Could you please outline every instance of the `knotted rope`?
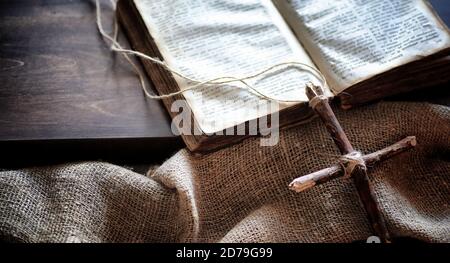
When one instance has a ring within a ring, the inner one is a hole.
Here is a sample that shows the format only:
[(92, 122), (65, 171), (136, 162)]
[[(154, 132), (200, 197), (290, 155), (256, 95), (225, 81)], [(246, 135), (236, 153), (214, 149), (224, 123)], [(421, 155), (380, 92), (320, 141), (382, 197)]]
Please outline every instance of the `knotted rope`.
[(342, 155), (339, 159), (339, 163), (342, 167), (344, 171), (344, 175), (343, 178), (350, 178), (352, 175), (356, 167), (360, 167), (362, 169), (366, 170), (366, 165), (364, 160), (363, 160), (361, 152), (357, 151), (354, 151), (348, 154), (344, 155)]

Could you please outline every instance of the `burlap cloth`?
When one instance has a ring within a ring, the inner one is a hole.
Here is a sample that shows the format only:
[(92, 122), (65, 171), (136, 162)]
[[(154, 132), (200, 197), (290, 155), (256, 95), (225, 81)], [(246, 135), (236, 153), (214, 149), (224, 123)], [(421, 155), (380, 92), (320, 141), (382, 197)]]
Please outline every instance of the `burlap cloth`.
[[(0, 232), (4, 239), (17, 241), (98, 242), (145, 242), (154, 241), (177, 242), (251, 242), (348, 242), (365, 239), (372, 234), (352, 181), (339, 179), (301, 193), (294, 193), (286, 187), (292, 179), (335, 163), (337, 152), (322, 123), (316, 119), (309, 123), (281, 131), (281, 141), (276, 147), (259, 147), (259, 138), (251, 138), (242, 143), (205, 156), (194, 156), (186, 150), (181, 150), (157, 169), (145, 176), (124, 168), (102, 162), (87, 162), (0, 172)], [(394, 237), (410, 237), (433, 242), (450, 242), (450, 108), (443, 106), (412, 103), (380, 103), (345, 112), (337, 111), (338, 117), (355, 147), (364, 152), (371, 152), (393, 143), (408, 135), (416, 135), (419, 143), (415, 149), (370, 169), (370, 176), (390, 231)]]

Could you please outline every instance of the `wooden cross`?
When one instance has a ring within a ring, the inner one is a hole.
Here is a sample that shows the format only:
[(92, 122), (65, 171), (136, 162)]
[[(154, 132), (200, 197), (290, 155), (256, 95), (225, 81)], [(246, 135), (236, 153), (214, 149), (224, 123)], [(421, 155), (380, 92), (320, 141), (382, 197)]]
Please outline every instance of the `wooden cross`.
[(381, 213), (368, 177), (366, 167), (371, 166), (380, 161), (385, 160), (416, 145), (416, 138), (412, 136), (407, 137), (400, 141), (384, 149), (366, 155), (362, 155), (355, 151), (334, 114), (322, 89), (310, 83), (306, 87), (306, 93), (310, 101), (310, 105), (320, 117), (324, 123), (333, 140), (343, 155), (340, 163), (313, 173), (298, 178), (292, 181), (289, 187), (296, 192), (300, 192), (338, 177), (347, 176), (353, 178), (357, 191), (368, 216), (369, 221), (375, 234), (379, 237), (381, 241), (386, 243), (390, 242), (390, 237), (383, 217)]

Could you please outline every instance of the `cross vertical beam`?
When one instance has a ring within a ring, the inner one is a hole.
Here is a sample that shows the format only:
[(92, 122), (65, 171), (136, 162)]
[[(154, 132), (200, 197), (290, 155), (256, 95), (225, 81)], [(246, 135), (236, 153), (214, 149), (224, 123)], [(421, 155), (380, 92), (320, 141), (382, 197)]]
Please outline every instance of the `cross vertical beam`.
[[(354, 167), (351, 175), (362, 203), (368, 216), (369, 221), (375, 234), (379, 237), (382, 242), (390, 242), (390, 236), (383, 217), (380, 211), (379, 206), (376, 200), (375, 195), (367, 175), (367, 171), (365, 166), (358, 165)], [(306, 93), (310, 101), (310, 102), (315, 101), (314, 105), (311, 105), (324, 123), (333, 140), (343, 156), (354, 152), (354, 149), (342, 128), (324, 95), (323, 89), (310, 83), (306, 86)]]

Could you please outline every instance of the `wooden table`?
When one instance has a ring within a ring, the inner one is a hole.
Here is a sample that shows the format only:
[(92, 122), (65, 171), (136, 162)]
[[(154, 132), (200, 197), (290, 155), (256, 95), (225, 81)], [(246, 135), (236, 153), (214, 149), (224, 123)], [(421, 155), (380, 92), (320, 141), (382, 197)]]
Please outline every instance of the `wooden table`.
[[(1, 0), (0, 5), (0, 148), (5, 157), (0, 158), (2, 164), (24, 163), (33, 164), (48, 160), (54, 162), (71, 159), (94, 159), (98, 158), (128, 161), (149, 161), (165, 158), (176, 149), (182, 147), (182, 141), (172, 134), (168, 115), (160, 102), (146, 99), (140, 87), (138, 79), (127, 62), (119, 55), (111, 53), (108, 46), (103, 42), (95, 26), (95, 10), (94, 1), (47, 0), (43, 1), (17, 0)], [(105, 5), (105, 26), (111, 19), (112, 10)], [(106, 5), (110, 1), (103, 1)]]

